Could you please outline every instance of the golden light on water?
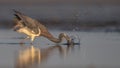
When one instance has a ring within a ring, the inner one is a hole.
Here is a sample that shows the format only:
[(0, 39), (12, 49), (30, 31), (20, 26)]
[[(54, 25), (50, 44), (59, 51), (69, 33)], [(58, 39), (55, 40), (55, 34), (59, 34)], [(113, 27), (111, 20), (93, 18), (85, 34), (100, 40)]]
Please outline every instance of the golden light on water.
[(17, 56), (16, 60), (15, 61), (15, 68), (26, 68), (39, 66), (41, 64), (47, 61), (50, 57), (51, 56), (52, 56), (54, 52), (56, 53), (57, 51), (57, 55), (58, 55), (63, 58), (65, 58), (67, 55), (70, 49), (70, 47), (66, 47), (64, 48), (60, 45), (61, 46), (58, 45), (52, 46), (45, 48), (41, 48), (41, 49), (34, 46), (35, 45), (31, 45), (29, 46), (25, 47), (27, 46), (22, 46), (22, 49), (19, 50)]
[(40, 49), (33, 47), (35, 46), (31, 46), (23, 50), (20, 50), (18, 55), (17, 64), (16, 66), (20, 68), (28, 67), (29, 66), (34, 64), (35, 63), (40, 63), (40, 62), (41, 57), (40, 54), (41, 56)]

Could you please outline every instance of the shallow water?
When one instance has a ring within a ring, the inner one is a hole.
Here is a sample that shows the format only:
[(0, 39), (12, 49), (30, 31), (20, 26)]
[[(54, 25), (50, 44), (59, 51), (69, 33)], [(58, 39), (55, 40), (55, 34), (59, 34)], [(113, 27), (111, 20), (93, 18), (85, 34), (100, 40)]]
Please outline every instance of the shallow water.
[[(56, 37), (57, 37), (59, 33), (64, 32), (70, 35), (76, 34), (79, 35), (80, 39), (80, 46), (78, 45), (73, 46), (61, 45), (57, 45), (43, 37), (37, 38), (35, 40), (33, 44), (34, 45), (31, 45), (29, 40), (25, 41), (26, 44), (19, 44), (19, 43), (25, 35), (21, 34), (18, 33), (11, 30), (0, 30), (0, 68), (109, 68), (119, 68), (120, 66), (120, 34), (118, 33), (114, 33), (96, 32), (79, 32), (61, 31), (49, 31)], [(65, 43), (65, 39), (64, 41), (61, 43)]]

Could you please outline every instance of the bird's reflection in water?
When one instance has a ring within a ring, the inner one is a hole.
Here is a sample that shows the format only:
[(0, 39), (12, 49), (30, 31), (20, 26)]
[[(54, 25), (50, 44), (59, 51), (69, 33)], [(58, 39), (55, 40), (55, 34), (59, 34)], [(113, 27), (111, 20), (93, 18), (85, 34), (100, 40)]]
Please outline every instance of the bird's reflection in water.
[(67, 53), (71, 53), (69, 52), (74, 50), (74, 45), (66, 46), (56, 45), (45, 48), (40, 48), (36, 47), (33, 45), (28, 46), (24, 45), (22, 46), (21, 47), (17, 54), (17, 57), (15, 61), (15, 68), (37, 68), (38, 65), (38, 68), (40, 64), (42, 64), (50, 58), (50, 56), (52, 56), (54, 52), (58, 51), (57, 52), (59, 56), (60, 54), (60, 57), (65, 57), (69, 54)]
[(36, 47), (33, 46), (35, 45), (30, 45), (32, 46), (22, 46), (22, 47), (18, 52), (17, 57), (15, 61), (15, 68), (37, 68), (35, 67), (39, 65), (37, 64), (40, 64), (46, 61), (47, 61), (54, 51), (55, 50), (57, 50), (59, 52), (60, 56), (64, 56), (64, 51), (62, 47), (57, 45), (48, 47), (46, 48), (41, 49)]
[(41, 60), (41, 55), (40, 57), (41, 54), (40, 49), (33, 47), (35, 46), (31, 46), (29, 47), (25, 48), (27, 47), (23, 47), (23, 49), (21, 49), (18, 53), (15, 63), (15, 68), (29, 68), (29, 66), (33, 65), (37, 65), (36, 64), (41, 62), (38, 60)]

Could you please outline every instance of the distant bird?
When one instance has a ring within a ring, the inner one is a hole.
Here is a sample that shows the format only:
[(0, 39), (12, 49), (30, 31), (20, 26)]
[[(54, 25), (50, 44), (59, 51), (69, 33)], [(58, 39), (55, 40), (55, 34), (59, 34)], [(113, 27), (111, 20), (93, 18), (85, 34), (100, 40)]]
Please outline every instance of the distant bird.
[(56, 38), (47, 30), (47, 28), (38, 21), (29, 17), (18, 11), (14, 10), (13, 11), (15, 12), (14, 16), (15, 16), (14, 20), (16, 24), (13, 29), (18, 32), (21, 33), (25, 34), (28, 36), (23, 40), (27, 39), (31, 39), (31, 43), (34, 41), (35, 37), (43, 36), (50, 40), (51, 41), (56, 43), (60, 43), (64, 37), (66, 39), (68, 44), (69, 44), (73, 43), (71, 42), (71, 38), (67, 35), (64, 33), (59, 34), (59, 36), (60, 37)]

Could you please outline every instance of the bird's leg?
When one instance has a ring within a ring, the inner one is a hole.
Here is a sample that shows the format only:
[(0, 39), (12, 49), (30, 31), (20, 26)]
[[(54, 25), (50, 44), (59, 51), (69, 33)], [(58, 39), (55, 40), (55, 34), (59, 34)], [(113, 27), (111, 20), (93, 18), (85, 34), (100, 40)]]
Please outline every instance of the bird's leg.
[(29, 39), (31, 37), (28, 36), (19, 43), (22, 43), (23, 44), (25, 40)]
[(35, 36), (31, 36), (31, 44), (32, 44), (35, 38)]

